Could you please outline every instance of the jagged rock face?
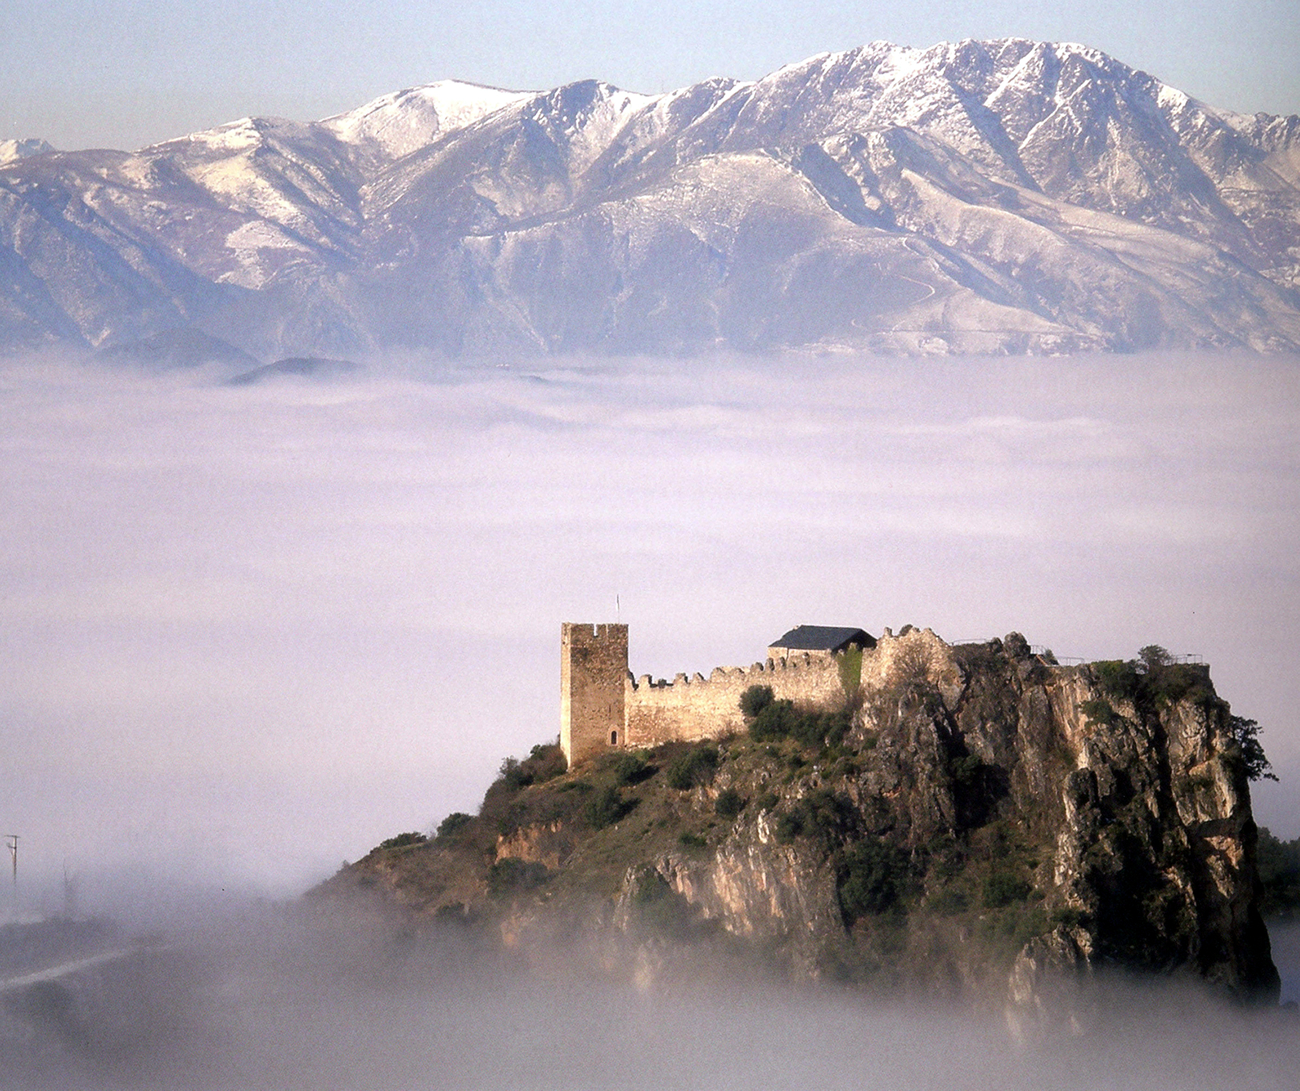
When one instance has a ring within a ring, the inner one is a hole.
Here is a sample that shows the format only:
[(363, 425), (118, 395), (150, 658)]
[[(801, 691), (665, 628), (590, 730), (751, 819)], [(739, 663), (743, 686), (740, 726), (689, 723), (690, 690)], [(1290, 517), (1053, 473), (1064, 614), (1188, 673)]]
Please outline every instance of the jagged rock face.
[(504, 780), (489, 790), (481, 817), (445, 846), (442, 839), (394, 855), (379, 851), (333, 880), (327, 890), (369, 883), (418, 911), (502, 920), (502, 935), (522, 945), (528, 935), (582, 935), (605, 967), (632, 966), (641, 979), (699, 960), (699, 944), (719, 941), (803, 978), (837, 977), (884, 987), (1009, 1000), (1019, 1019), (1040, 1009), (1057, 984), (1109, 968), (1191, 975), (1243, 1000), (1275, 999), (1279, 983), (1256, 904), (1255, 835), (1243, 755), (1204, 665), (1157, 663), (1144, 670), (1120, 662), (1065, 667), (1032, 652), (1022, 637), (952, 648), (929, 631), (908, 628), (896, 636), (887, 630), (862, 665), (861, 691), (850, 695), (850, 711), (779, 737), (752, 732), (715, 743), (672, 744), (643, 756), (616, 752), (510, 795)]
[[(1096, 923), (1090, 928), (1062, 928), (1071, 946), (1089, 959), (1162, 969), (1186, 966), (1244, 996), (1275, 983), (1262, 922), (1254, 908), (1253, 825), (1245, 773), (1221, 703), (1210, 700), (1208, 673), (1197, 667), (1177, 668), (1197, 692), (1154, 704), (1139, 697), (1107, 698), (1088, 669), (1047, 669), (1026, 656), (1004, 673), (1001, 686), (991, 693), (988, 674), (954, 713), (958, 732), (971, 753), (1009, 773), (1008, 793), (1018, 813), (1046, 818), (1057, 826), (1052, 878), (1062, 902)], [(1105, 723), (1105, 709), (1084, 708), (1100, 700), (1112, 704), (1114, 718)], [(1016, 709), (998, 708), (1016, 694)]]
[[(1062, 923), (1027, 944), (1021, 956), (1063, 971), (1109, 966), (1160, 971), (1189, 970), (1243, 998), (1276, 995), (1277, 981), (1265, 929), (1255, 906), (1254, 827), (1241, 756), (1203, 666), (1170, 667), (1187, 693), (1172, 699), (1108, 694), (1090, 669), (1047, 665), (1014, 635), (1004, 644), (949, 648), (927, 632), (881, 640), (883, 658), (895, 660), (878, 689), (868, 692), (855, 734), (858, 745), (875, 740), (861, 772), (841, 784), (853, 804), (855, 833), (890, 840), (914, 854), (997, 821), (1014, 825), (1038, 854), (1024, 873)], [(736, 933), (826, 937), (826, 904), (835, 905), (835, 875), (806, 849), (779, 849), (767, 813), (733, 831), (706, 863), (665, 862), (660, 869), (676, 890)], [(823, 786), (815, 773), (804, 790)]]
[(1294, 350), (1300, 341), (1300, 120), (1219, 112), (1091, 48), (1011, 39), (908, 49), (882, 43), (812, 58), (749, 84), (719, 78), (660, 96), (635, 95), (593, 80), (539, 93), (514, 93), (447, 81), (386, 96), (351, 113), (312, 124), (252, 118), (134, 152), (45, 153), (0, 164), (0, 348), (57, 342), (106, 346), (189, 325), (232, 338), (254, 354), (347, 356), (399, 347), (448, 354), (813, 349), (918, 352), (1130, 350), (1169, 345)]

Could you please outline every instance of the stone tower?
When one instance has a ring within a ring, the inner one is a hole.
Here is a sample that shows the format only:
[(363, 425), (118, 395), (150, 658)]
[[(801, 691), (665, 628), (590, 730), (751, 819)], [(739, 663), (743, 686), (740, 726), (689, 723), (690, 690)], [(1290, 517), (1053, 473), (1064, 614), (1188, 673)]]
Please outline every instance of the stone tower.
[(593, 624), (561, 623), (561, 746), (570, 766), (624, 742), (625, 718), (625, 686), (628, 673), (628, 626), (624, 624)]

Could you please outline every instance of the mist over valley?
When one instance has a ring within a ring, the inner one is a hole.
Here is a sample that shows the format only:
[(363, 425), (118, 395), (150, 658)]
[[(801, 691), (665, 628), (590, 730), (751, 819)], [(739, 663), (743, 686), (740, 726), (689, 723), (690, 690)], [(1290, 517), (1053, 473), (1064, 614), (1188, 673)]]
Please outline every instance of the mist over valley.
[[(792, 64), (754, 82), (718, 79), (651, 96), (592, 81), (521, 93), (450, 80), (408, 89), (316, 123), (252, 117), (132, 152), (55, 150), (37, 139), (0, 144), (0, 509), (4, 822), (22, 838), (0, 934), (0, 1061), (21, 1087), (916, 1087), (1282, 1087), (1297, 1063), (1294, 1010), (1228, 1007), (1181, 971), (1142, 980), (1104, 970), (1030, 1022), (1009, 1020), (997, 1000), (908, 986), (847, 988), (852, 972), (797, 974), (673, 936), (586, 960), (520, 918), (488, 944), (473, 898), (408, 915), (396, 900), (332, 898), (350, 884), (390, 895), (411, 877), (374, 846), (414, 847), (557, 731), (560, 622), (626, 622), (632, 673), (660, 679), (760, 661), (774, 638), (799, 623), (932, 630), (952, 645), (1025, 634), (1040, 662), (1124, 661), (1157, 644), (1177, 662), (1206, 663), (1231, 714), (1257, 722), (1277, 780), (1251, 784), (1255, 818), (1286, 843), (1299, 836), (1292, 785), (1300, 770), (1293, 687), (1300, 548), (1296, 119), (1220, 111), (1092, 48), (999, 38), (917, 50), (881, 43)], [(1296, 925), (1269, 922), (1283, 1001), (1299, 999)], [(943, 926), (955, 936), (991, 917), (955, 895)], [(1238, 807), (1213, 844), (1230, 856), (1252, 837)], [(803, 777), (806, 760), (772, 746), (749, 756)], [(331, 898), (300, 896), (334, 875)]]
[(1282, 784), (1255, 784), (1256, 817), (1283, 838), (1298, 835), (1286, 785), (1300, 763), (1290, 715), (1296, 549), (1295, 365), (1291, 359), (1158, 357), (934, 362), (926, 365), (868, 359), (570, 362), (540, 369), (378, 367), (361, 375), (223, 387), (223, 377), (14, 362), (4, 365), (4, 596), (0, 599), (12, 672), (2, 708), (13, 735), (4, 780), (14, 826), (28, 832), (23, 865), (30, 892), (59, 902), (63, 865), (89, 885), (147, 864), (165, 892), (195, 881), (296, 892), (393, 834), (474, 808), (503, 757), (556, 737), (558, 622), (610, 618), (616, 603), (632, 629), (631, 670), (660, 676), (756, 661), (770, 639), (802, 620), (930, 627), (950, 641), (1020, 632), (1064, 656), (1125, 659), (1150, 642), (1202, 658), (1235, 712), (1257, 719)]

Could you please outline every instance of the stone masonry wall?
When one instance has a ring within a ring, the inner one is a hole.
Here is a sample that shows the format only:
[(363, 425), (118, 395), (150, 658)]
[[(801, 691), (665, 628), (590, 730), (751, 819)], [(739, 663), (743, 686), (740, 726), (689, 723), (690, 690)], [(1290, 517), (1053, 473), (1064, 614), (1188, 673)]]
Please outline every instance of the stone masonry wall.
[(745, 727), (739, 707), (740, 695), (752, 685), (770, 685), (776, 698), (814, 705), (834, 705), (846, 697), (840, 678), (839, 657), (805, 654), (785, 659), (756, 663), (750, 668), (716, 667), (707, 679), (698, 673), (690, 677), (679, 673), (673, 682), (656, 682), (646, 675), (634, 681), (629, 674), (625, 688), (626, 746), (651, 747), (667, 741), (694, 741), (707, 738), (716, 738), (741, 731)]

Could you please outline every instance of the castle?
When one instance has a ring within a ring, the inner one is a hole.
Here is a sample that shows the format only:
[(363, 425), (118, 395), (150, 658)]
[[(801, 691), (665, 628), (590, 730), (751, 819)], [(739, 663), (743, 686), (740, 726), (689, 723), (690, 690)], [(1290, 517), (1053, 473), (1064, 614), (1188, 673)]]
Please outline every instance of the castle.
[(691, 741), (722, 737), (744, 729), (739, 703), (741, 694), (752, 685), (770, 686), (776, 698), (823, 706), (841, 702), (860, 685), (863, 654), (873, 652), (878, 642), (863, 630), (799, 625), (769, 646), (767, 660), (747, 668), (718, 666), (709, 676), (678, 674), (672, 682), (632, 676), (628, 668), (628, 625), (563, 623), (561, 627), (561, 746), (570, 765), (595, 757), (608, 749), (652, 747), (668, 741)]

